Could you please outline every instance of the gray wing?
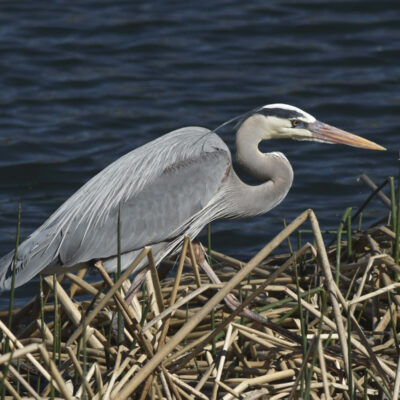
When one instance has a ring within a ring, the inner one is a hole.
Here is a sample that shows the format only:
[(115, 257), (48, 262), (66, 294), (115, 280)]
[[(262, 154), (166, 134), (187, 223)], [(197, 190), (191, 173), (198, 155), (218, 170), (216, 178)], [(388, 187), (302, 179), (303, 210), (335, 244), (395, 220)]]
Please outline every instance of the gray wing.
[[(107, 258), (117, 255), (117, 226), (119, 209), (121, 224), (121, 250), (123, 254), (146, 246), (172, 240), (183, 233), (192, 217), (200, 212), (217, 193), (231, 164), (230, 153), (224, 142), (214, 133), (204, 128), (194, 127), (187, 127), (169, 133), (130, 152), (113, 163), (89, 181), (60, 207), (56, 212), (19, 247), (17, 266), (17, 286), (21, 285), (45, 268), (55, 264), (71, 266), (97, 258)], [(10, 282), (13, 251), (0, 260), (0, 290), (8, 287)]]

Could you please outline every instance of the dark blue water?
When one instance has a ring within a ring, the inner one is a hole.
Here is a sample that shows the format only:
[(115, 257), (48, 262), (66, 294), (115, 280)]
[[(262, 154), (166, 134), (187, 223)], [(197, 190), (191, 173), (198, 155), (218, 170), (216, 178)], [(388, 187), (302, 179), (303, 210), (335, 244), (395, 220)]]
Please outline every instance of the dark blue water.
[[(187, 125), (197, 125), (213, 128), (234, 116), (261, 105), (279, 102), (289, 103), (304, 109), (323, 121), (364, 136), (388, 148), (388, 152), (373, 152), (339, 146), (287, 141), (266, 143), (262, 148), (284, 151), (295, 169), (295, 182), (286, 200), (276, 209), (266, 216), (243, 221), (231, 221), (213, 224), (214, 247), (231, 255), (244, 258), (249, 257), (281, 229), (283, 216), (289, 221), (309, 206), (315, 210), (323, 228), (335, 227), (346, 207), (360, 205), (369, 191), (355, 180), (363, 171), (378, 181), (390, 174), (397, 174), (398, 133), (400, 126), (400, 4), (398, 0), (388, 1), (363, 0), (351, 1), (203, 1), (199, 2), (169, 1), (142, 2), (112, 1), (0, 2), (0, 254), (4, 254), (14, 246), (18, 203), (22, 203), (22, 237), (26, 237), (88, 179), (124, 153), (171, 130)], [(366, 211), (367, 221), (385, 213), (376, 200)], [(233, 144), (234, 132), (226, 128), (222, 135), (229, 145)], [(18, 291), (20, 298), (37, 286), (35, 282)], [(7, 303), (7, 296), (0, 298), (1, 306)]]

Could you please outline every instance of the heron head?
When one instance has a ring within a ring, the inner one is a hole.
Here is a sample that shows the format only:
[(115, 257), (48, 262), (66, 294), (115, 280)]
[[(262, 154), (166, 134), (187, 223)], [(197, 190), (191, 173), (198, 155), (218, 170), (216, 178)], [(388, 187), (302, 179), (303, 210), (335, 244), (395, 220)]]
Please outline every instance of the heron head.
[(302, 140), (317, 141), (327, 143), (345, 144), (350, 146), (376, 150), (386, 150), (385, 148), (373, 142), (358, 136), (316, 120), (313, 116), (298, 108), (290, 105), (282, 104), (270, 104), (255, 110), (254, 115), (263, 126), (265, 134), (265, 139), (276, 138), (288, 138), (296, 140)]

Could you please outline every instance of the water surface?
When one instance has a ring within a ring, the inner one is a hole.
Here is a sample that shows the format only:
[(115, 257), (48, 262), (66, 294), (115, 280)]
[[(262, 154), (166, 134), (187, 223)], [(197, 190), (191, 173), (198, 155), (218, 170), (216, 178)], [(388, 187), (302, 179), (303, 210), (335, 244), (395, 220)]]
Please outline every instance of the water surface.
[[(398, 131), (400, 124), (399, 104), (400, 50), (400, 6), (398, 1), (269, 1), (242, 2), (237, 0), (192, 2), (176, 1), (135, 2), (95, 0), (78, 2), (57, 1), (49, 3), (8, 2), (0, 4), (0, 252), (4, 254), (14, 246), (18, 203), (22, 203), (21, 237), (26, 237), (88, 179), (124, 153), (171, 130), (188, 125), (197, 125), (214, 128), (232, 117), (264, 104), (283, 102), (301, 107), (321, 120), (364, 136), (389, 148), (388, 152), (374, 152), (350, 148), (302, 142), (283, 141), (266, 143), (261, 149), (283, 151), (292, 163), (295, 173), (295, 182), (285, 201), (267, 216), (241, 221), (213, 223), (213, 246), (235, 257), (248, 258), (281, 229), (283, 217), (290, 221), (306, 208), (314, 208), (323, 228), (334, 228), (346, 207), (361, 205), (369, 191), (355, 180), (362, 171), (379, 181), (389, 174), (397, 174)], [(376, 200), (366, 211), (366, 222), (379, 218), (385, 212)], [(36, 281), (18, 291), (19, 301), (38, 287)], [(235, 132), (226, 128), (221, 134), (232, 148)], [(2, 296), (0, 306), (7, 304), (7, 296)]]

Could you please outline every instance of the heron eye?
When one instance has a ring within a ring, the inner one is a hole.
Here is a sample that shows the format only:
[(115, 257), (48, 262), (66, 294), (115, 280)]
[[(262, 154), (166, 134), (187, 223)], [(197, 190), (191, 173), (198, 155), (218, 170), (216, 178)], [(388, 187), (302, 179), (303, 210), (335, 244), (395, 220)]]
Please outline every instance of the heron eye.
[(303, 124), (302, 121), (298, 120), (293, 120), (291, 121), (292, 127), (299, 127)]

